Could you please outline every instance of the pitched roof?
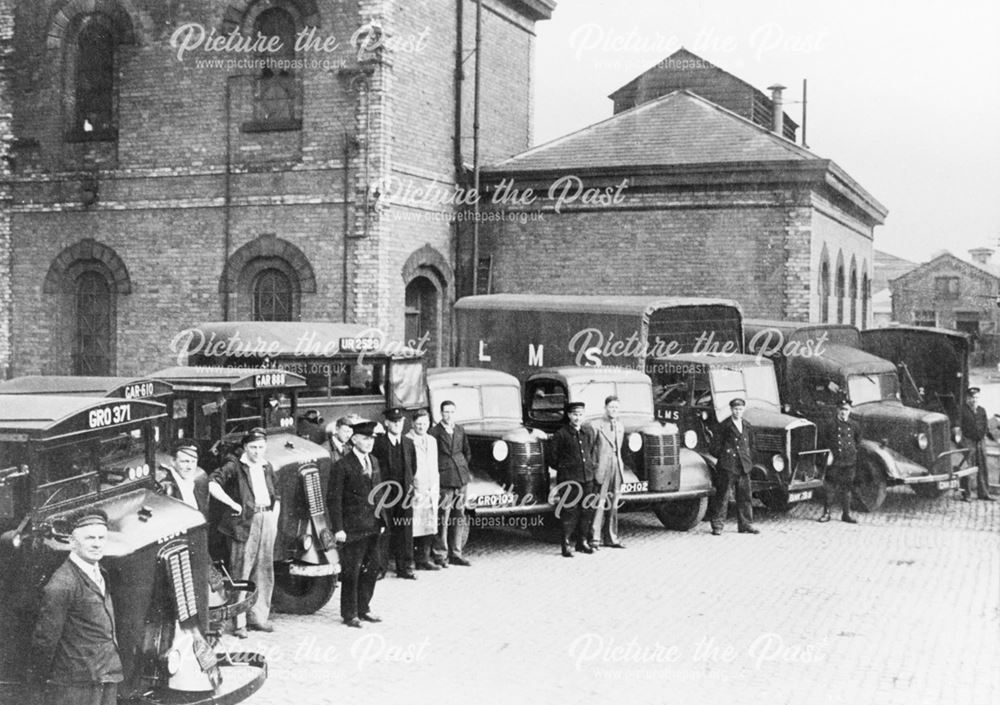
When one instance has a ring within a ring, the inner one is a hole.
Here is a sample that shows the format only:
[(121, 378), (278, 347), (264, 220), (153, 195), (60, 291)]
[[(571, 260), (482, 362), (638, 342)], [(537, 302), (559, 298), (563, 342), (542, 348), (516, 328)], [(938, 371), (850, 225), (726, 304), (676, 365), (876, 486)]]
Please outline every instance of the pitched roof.
[(1000, 279), (1000, 272), (991, 267), (962, 259), (945, 250), (928, 261), (892, 280), (891, 283), (901, 282), (914, 277), (921, 278), (934, 270), (937, 266), (946, 262), (954, 266), (961, 266), (973, 269), (995, 280)]
[(489, 170), (534, 170), (606, 167), (658, 166), (717, 163), (742, 163), (767, 161), (822, 160), (812, 152), (770, 131), (689, 91), (680, 90), (651, 101), (492, 165)]

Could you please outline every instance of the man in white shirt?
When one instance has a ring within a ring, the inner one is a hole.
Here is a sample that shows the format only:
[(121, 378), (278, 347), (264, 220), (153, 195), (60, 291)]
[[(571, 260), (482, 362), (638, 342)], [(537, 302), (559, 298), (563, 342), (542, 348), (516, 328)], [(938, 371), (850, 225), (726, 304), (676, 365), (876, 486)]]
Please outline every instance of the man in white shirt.
[(190, 441), (182, 440), (175, 445), (172, 466), (164, 468), (165, 472), (159, 479), (159, 485), (164, 494), (179, 500), (200, 511), (207, 517), (209, 498), (209, 480), (207, 475), (198, 465), (198, 446)]

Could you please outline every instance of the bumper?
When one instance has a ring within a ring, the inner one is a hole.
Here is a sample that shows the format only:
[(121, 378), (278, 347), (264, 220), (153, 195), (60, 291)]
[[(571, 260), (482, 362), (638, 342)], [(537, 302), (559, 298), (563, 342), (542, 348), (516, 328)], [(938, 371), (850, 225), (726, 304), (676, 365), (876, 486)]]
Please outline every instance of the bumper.
[(961, 478), (976, 474), (978, 471), (978, 466), (972, 466), (955, 470), (949, 473), (944, 473), (931, 475), (913, 476), (908, 477), (901, 481), (904, 484), (914, 484), (933, 483), (947, 481), (952, 479)]
[(708, 497), (714, 494), (714, 490), (710, 488), (705, 489), (673, 491), (669, 492), (624, 493), (619, 497), (625, 504), (632, 504), (643, 503), (641, 504), (681, 501)]
[(526, 516), (546, 514), (551, 513), (554, 508), (552, 504), (547, 504), (507, 505), (473, 507), (469, 509), (473, 516), (483, 517), (500, 516)]
[(304, 577), (321, 577), (330, 575), (339, 574), (340, 570), (339, 564), (311, 564), (292, 562), (288, 564), (288, 571), (289, 575)]

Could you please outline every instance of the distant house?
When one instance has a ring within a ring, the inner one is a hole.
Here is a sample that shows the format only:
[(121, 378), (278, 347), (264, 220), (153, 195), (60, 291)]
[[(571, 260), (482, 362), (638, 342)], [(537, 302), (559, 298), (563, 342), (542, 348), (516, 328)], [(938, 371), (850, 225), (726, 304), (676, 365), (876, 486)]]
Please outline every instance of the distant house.
[(901, 323), (956, 329), (972, 335), (979, 353), (991, 361), (997, 357), (997, 339), (1000, 334), (1000, 309), (996, 306), (1000, 292), (1000, 270), (989, 261), (994, 250), (987, 248), (969, 250), (972, 261), (966, 261), (946, 251), (891, 281), (893, 319)]
[[(752, 85), (714, 65), (685, 49), (681, 48), (608, 96), (614, 102), (614, 113), (618, 114), (641, 104), (679, 90), (689, 90), (763, 127), (771, 129), (774, 123), (775, 102)], [(782, 136), (792, 141), (796, 140), (797, 123), (783, 113)]]
[(874, 254), (872, 274), (872, 296), (873, 326), (880, 327), (888, 325), (893, 321), (892, 304), (892, 298), (889, 282), (916, 268), (919, 264), (878, 250), (874, 250)]

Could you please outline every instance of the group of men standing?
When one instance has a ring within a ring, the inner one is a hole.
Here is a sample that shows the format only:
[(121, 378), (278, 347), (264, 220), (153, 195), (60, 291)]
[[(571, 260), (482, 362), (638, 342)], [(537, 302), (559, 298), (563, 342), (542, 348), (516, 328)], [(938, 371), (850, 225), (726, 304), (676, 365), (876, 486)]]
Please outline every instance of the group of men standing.
[(406, 417), (402, 408), (385, 411), (385, 434), (375, 435), (376, 423), (341, 418), (328, 427), (331, 453), (335, 461), (326, 498), (336, 539), (341, 545), (341, 619), (349, 627), (360, 628), (363, 622), (383, 621), (369, 609), (376, 582), (391, 564), (398, 578), (416, 580), (416, 570), (436, 571), (451, 565), (470, 566), (463, 553), (469, 529), (465, 505), (470, 474), (471, 449), (463, 429), (454, 423), (455, 404), (447, 400), (440, 405), (441, 422), (431, 428), (430, 414), (424, 409), (414, 412), (411, 432), (404, 434)]

